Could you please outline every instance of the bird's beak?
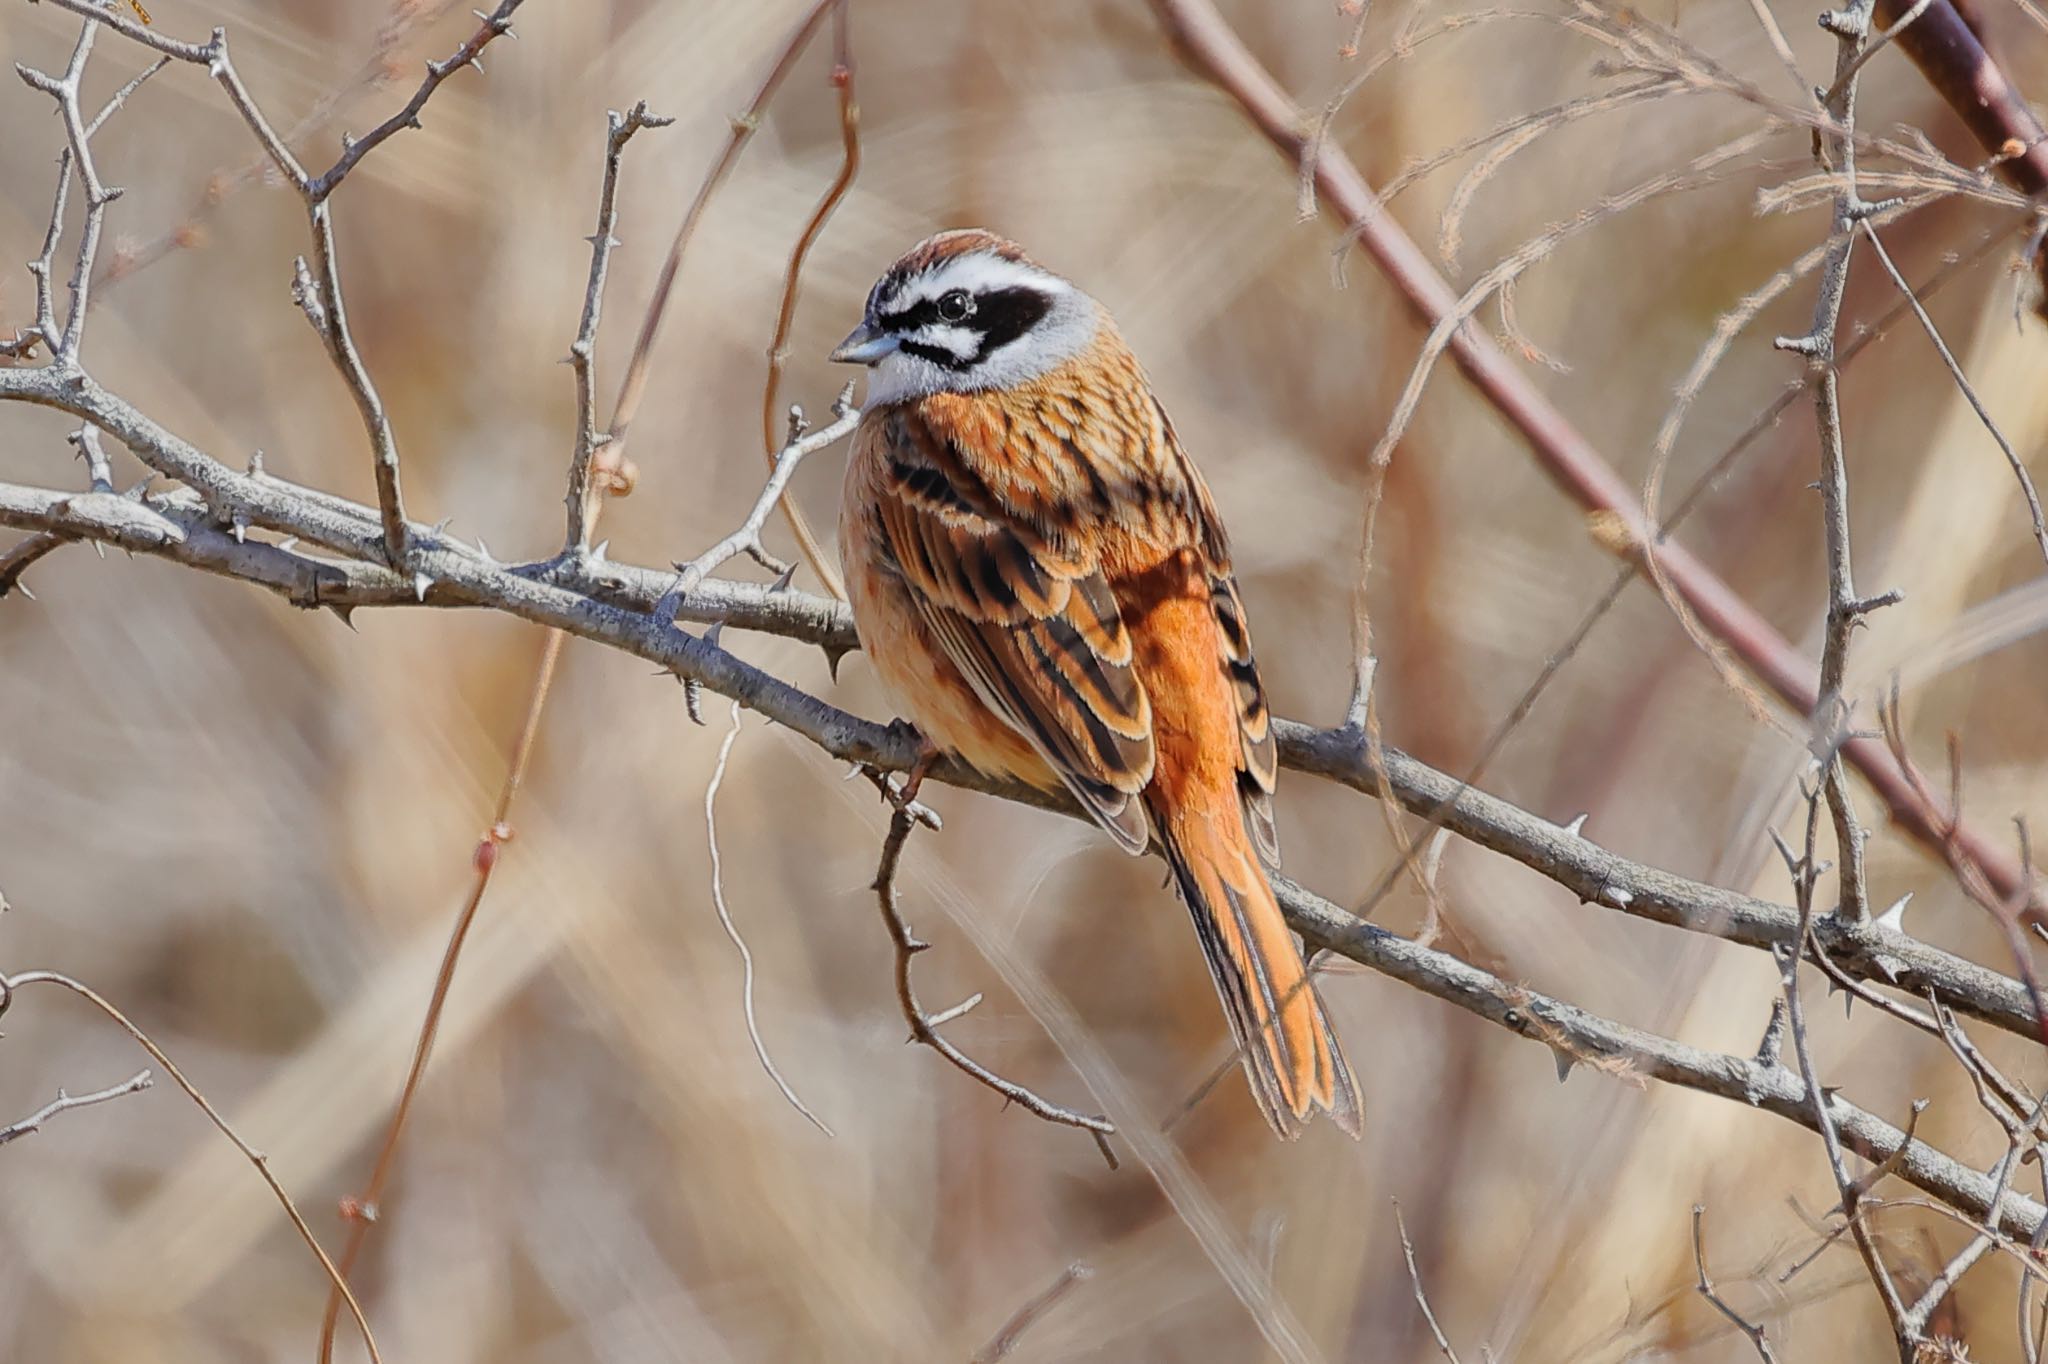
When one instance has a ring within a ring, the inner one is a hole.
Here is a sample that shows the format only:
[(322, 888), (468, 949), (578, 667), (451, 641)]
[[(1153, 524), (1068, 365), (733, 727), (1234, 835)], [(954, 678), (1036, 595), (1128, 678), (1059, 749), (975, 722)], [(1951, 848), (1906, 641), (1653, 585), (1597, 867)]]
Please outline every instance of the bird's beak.
[(830, 355), (829, 359), (834, 362), (867, 365), (871, 366), (898, 349), (901, 343), (899, 338), (892, 334), (878, 331), (863, 320)]

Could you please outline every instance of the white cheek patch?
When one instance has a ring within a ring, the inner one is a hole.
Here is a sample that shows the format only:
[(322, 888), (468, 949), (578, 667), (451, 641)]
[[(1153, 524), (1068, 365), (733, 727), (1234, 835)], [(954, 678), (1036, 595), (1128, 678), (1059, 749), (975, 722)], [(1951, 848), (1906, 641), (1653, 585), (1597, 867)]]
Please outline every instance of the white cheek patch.
[(945, 391), (952, 387), (950, 371), (928, 360), (897, 350), (870, 367), (864, 404), (868, 408)]
[(946, 352), (962, 360), (970, 359), (978, 352), (981, 342), (981, 333), (967, 327), (934, 322), (905, 335), (907, 342)]

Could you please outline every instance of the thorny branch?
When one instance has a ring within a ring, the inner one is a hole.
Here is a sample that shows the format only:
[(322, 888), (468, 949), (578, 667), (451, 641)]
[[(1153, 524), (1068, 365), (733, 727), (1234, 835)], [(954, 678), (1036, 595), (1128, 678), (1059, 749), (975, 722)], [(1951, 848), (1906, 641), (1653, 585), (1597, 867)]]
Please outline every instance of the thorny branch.
[[(479, 66), (478, 55), (491, 40), (510, 32), (510, 16), (523, 0), (504, 0), (448, 62), (428, 63), (428, 75), (405, 109), (360, 141), (345, 139), (341, 156), (323, 175), (310, 175), (256, 103), (230, 58), (226, 29), (216, 28), (206, 43), (176, 41), (95, 0), (49, 0), (87, 20), (87, 35), (103, 24), (171, 59), (204, 67), (221, 86), (286, 183), (298, 192), (306, 210), (312, 243), (311, 265), (302, 258), (295, 266), (293, 295), (326, 348), (360, 413), (372, 450), (385, 562), (395, 568), (406, 567), (411, 556), (400, 481), (397, 441), (381, 398), (356, 345), (346, 314), (329, 199), (363, 155), (402, 128), (419, 126), (419, 111), (448, 75), (464, 66)], [(74, 289), (76, 305), (52, 364), (66, 370), (76, 366), (76, 331), (84, 325), (84, 284)], [(76, 118), (75, 87), (66, 114), (91, 208), (100, 191), (79, 149), (84, 133)], [(84, 261), (97, 250), (98, 231), (90, 216), (79, 253)], [(81, 65), (91, 38), (83, 36), (73, 66)]]
[(917, 824), (939, 828), (937, 817), (914, 801), (914, 791), (890, 795), (894, 809), (872, 886), (895, 953), (895, 984), (900, 1008), (910, 1030), (909, 1040), (928, 1046), (961, 1072), (1043, 1120), (1084, 1129), (1092, 1135), (1111, 1169), (1118, 1164), (1105, 1138), (1117, 1130), (1107, 1119), (1058, 1105), (997, 1074), (965, 1054), (939, 1031), (940, 1026), (969, 1012), (983, 998), (978, 993), (937, 1014), (926, 1013), (919, 1001), (912, 980), (913, 958), (932, 945), (915, 937), (900, 910), (896, 879), (905, 846)]
[(608, 115), (608, 136), (596, 225), (591, 237), (592, 255), (582, 312), (576, 336), (569, 349), (568, 360), (574, 374), (578, 417), (576, 442), (570, 465), (566, 501), (567, 524), (565, 552), (580, 554), (588, 548), (590, 533), (590, 479), (594, 456), (610, 436), (599, 431), (594, 366), (596, 338), (601, 320), (605, 287), (611, 254), (616, 245), (617, 197), (621, 164), (626, 143), (641, 129), (669, 126), (674, 119), (650, 113), (643, 99), (624, 115), (612, 110)]
[[(1874, 1179), (1862, 1184), (1850, 1176), (1844, 1163), (1842, 1139), (1836, 1123), (1834, 1090), (1821, 1084), (1809, 1041), (1798, 969), (1814, 922), (1816, 884), (1823, 869), (1818, 861), (1818, 832), (1821, 791), (1818, 786), (1807, 791), (1804, 851), (1796, 860), (1783, 840), (1777, 842), (1793, 880), (1799, 913), (1798, 948), (1777, 952), (1786, 1025), (1792, 1039), (1799, 1077), (1839, 1195), (1841, 1214), (1882, 1303), (1901, 1353), (1902, 1364), (1912, 1364), (1916, 1335), (1906, 1326), (1904, 1306), (1862, 1207), (1864, 1196)], [(1829, 759), (1819, 758), (1817, 780), (1823, 786), (1828, 781)], [(1994, 1205), (2004, 1194), (2002, 1184), (1992, 1195)]]
[(813, 432), (800, 406), (790, 408), (786, 441), (773, 458), (770, 474), (752, 509), (739, 527), (690, 562), (677, 565), (676, 583), (658, 606), (667, 610), (695, 591), (711, 573), (744, 553), (786, 580), (791, 570), (771, 556), (760, 536), (800, 464), (809, 455), (846, 439), (857, 427), (861, 413), (852, 403), (853, 385), (850, 381), (833, 404), (833, 422)]
[(1813, 713), (1813, 744), (1823, 756), (1825, 793), (1836, 837), (1842, 913), (1859, 920), (1869, 913), (1864, 868), (1865, 836), (1854, 808), (1841, 746), (1854, 721), (1844, 689), (1852, 637), (1863, 616), (1874, 608), (1898, 600), (1897, 592), (1864, 601), (1856, 593), (1851, 562), (1848, 482), (1834, 341), (1859, 224), (1879, 207), (1862, 199), (1857, 181), (1855, 131), (1857, 72), (1874, 0), (1850, 0), (1843, 9), (1823, 12), (1820, 23), (1838, 39), (1836, 81), (1826, 97), (1825, 110), (1837, 129), (1814, 137), (1815, 160), (1839, 182), (1829, 246), (1823, 261), (1812, 324), (1806, 336), (1778, 339), (1779, 348), (1807, 357), (1813, 377), (1821, 456), (1820, 488), (1828, 570), (1828, 594), (1818, 700)]

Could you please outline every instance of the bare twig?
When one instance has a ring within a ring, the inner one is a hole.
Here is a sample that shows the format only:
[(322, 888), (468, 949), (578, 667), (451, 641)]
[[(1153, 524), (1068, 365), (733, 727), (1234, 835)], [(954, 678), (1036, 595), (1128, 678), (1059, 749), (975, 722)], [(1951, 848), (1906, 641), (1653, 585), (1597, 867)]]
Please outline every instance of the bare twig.
[(1010, 1355), (1025, 1333), (1080, 1284), (1091, 1278), (1094, 1272), (1086, 1263), (1074, 1262), (1065, 1267), (1052, 1283), (1021, 1305), (973, 1357), (970, 1364), (996, 1364)]
[(895, 952), (895, 982), (899, 1005), (910, 1030), (910, 1039), (932, 1049), (961, 1072), (1045, 1121), (1081, 1128), (1092, 1135), (1112, 1169), (1117, 1163), (1106, 1140), (1117, 1129), (1103, 1116), (1084, 1113), (1046, 1100), (1031, 1090), (997, 1074), (965, 1054), (937, 1031), (937, 1023), (960, 1015), (964, 1008), (954, 1008), (941, 1015), (926, 1014), (919, 1002), (912, 981), (912, 958), (931, 946), (913, 935), (899, 908), (896, 878), (905, 844), (919, 821), (933, 818), (907, 797), (897, 800), (872, 886)]
[(710, 859), (712, 901), (721, 926), (741, 957), (743, 1016), (748, 1035), (759, 1064), (789, 1104), (826, 1137), (834, 1136), (832, 1129), (803, 1102), (775, 1064), (760, 1033), (754, 1005), (755, 970), (752, 954), (732, 917), (725, 898), (722, 863), (716, 823), (716, 797), (725, 777), (732, 751), (741, 731), (743, 708), (735, 701), (731, 707), (731, 726), (721, 744), (705, 796), (704, 809)]
[(361, 160), (398, 131), (422, 128), (421, 113), (440, 85), (457, 71), (473, 66), (482, 75), (481, 53), (493, 41), (502, 36), (515, 36), (510, 18), (524, 0), (502, 0), (488, 16), (479, 12), (480, 27), (447, 59), (426, 62), (426, 76), (404, 107), (360, 138), (344, 135), (342, 153), (327, 170), (304, 185), (304, 193), (314, 203), (329, 197)]
[(578, 418), (576, 437), (568, 478), (565, 552), (579, 554), (588, 549), (590, 532), (590, 477), (594, 455), (608, 437), (600, 433), (595, 392), (594, 355), (611, 252), (616, 247), (617, 199), (622, 157), (627, 142), (642, 129), (670, 126), (674, 119), (650, 113), (643, 99), (624, 115), (612, 110), (608, 115), (608, 132), (596, 226), (590, 240), (592, 247), (590, 269), (577, 333), (567, 356), (575, 378)]
[(2044, 516), (2043, 504), (2024, 462), (1987, 409), (1910, 284), (1906, 280), (1879, 238), (1874, 224), (1866, 217), (1858, 223), (1888, 275), (1912, 310), (1949, 372), (1958, 389), (2003, 453), (2027, 503), (2034, 537), (2044, 559), (2048, 561), (2048, 516)]
[[(70, 123), (67, 118), (67, 143), (58, 156), (58, 180), (52, 199), (52, 213), (37, 257), (27, 265), (35, 284), (35, 325), (0, 345), (0, 358), (27, 359), (39, 343), (54, 357), (62, 341), (56, 322), (51, 283), (55, 252), (61, 240), (75, 161), (74, 147), (69, 143)], [(84, 126), (81, 143), (88, 142), (140, 86), (169, 62), (169, 57), (161, 57), (121, 87)], [(61, 107), (66, 99), (77, 100), (77, 76), (67, 68), (67, 76), (53, 88)], [(98, 28), (89, 23), (82, 28), (78, 48), (74, 50), (73, 63), (80, 63)], [(81, 251), (98, 241), (98, 230), (93, 228), (94, 211), (89, 205), (86, 228), (94, 230), (81, 233)], [(28, 83), (43, 88), (25, 67), (16, 68)], [(102, 214), (114, 191), (98, 205)], [(81, 276), (89, 285), (89, 273)]]
[(849, 437), (858, 425), (861, 413), (852, 403), (853, 384), (849, 383), (833, 405), (834, 420), (825, 427), (810, 431), (800, 408), (791, 407), (786, 441), (774, 457), (769, 477), (742, 525), (688, 563), (677, 565), (677, 579), (661, 606), (665, 610), (695, 590), (712, 572), (743, 553), (766, 561), (771, 559), (761, 538), (767, 520), (782, 498), (788, 483), (805, 457)]
[[(1799, 961), (1806, 951), (1814, 921), (1816, 883), (1822, 871), (1817, 858), (1821, 789), (1827, 782), (1828, 758), (1818, 758), (1817, 785), (1806, 788), (1804, 854), (1794, 857), (1782, 840), (1777, 841), (1792, 877), (1799, 913), (1799, 929), (1795, 947), (1777, 953), (1787, 1022), (1802, 1087), (1841, 1199), (1841, 1212), (1886, 1312), (1903, 1364), (1912, 1364), (1918, 1334), (1906, 1323), (1905, 1307), (1862, 1211), (1864, 1193), (1896, 1165), (1882, 1162), (1864, 1183), (1851, 1178), (1844, 1163), (1842, 1138), (1837, 1126), (1834, 1090), (1822, 1086), (1808, 1036), (1799, 976)], [(2004, 1200), (2005, 1188), (2002, 1182), (1994, 1188), (1989, 1201), (1994, 1208)], [(1897, 1152), (1902, 1153), (1912, 1140), (1910, 1127)]]
[(1705, 1205), (1695, 1204), (1692, 1210), (1692, 1242), (1697, 1276), (1696, 1291), (1749, 1340), (1763, 1364), (1778, 1364), (1763, 1327), (1744, 1318), (1719, 1296), (1709, 1275), (1705, 1262), (1702, 1223)]
[(372, 1364), (381, 1364), (382, 1357), (361, 1306), (273, 1170), (266, 1155), (254, 1148), (231, 1126), (210, 1101), (147, 1033), (96, 991), (74, 978), (52, 971), (33, 970), (0, 976), (0, 1014), (4, 1014), (22, 989), (39, 985), (57, 986), (85, 1000), (114, 1023), (142, 1048), (253, 1166), (285, 1212), (292, 1225), (347, 1306), (363, 1340)]
[(1422, 1283), (1413, 1247), (1398, 1200), (1394, 1200), (1394, 1211), (1398, 1236), (1411, 1284), (1414, 1299), (1434, 1340), (1440, 1354), (1451, 1364), (1459, 1364), (1458, 1356), (1441, 1328), (1429, 1303)]
[(26, 1117), (0, 1128), (0, 1146), (38, 1132), (47, 1121), (64, 1112), (103, 1103), (148, 1089), (152, 1086), (152, 1072), (146, 1068), (121, 1083), (85, 1094), (73, 1095), (61, 1089), (54, 1100)]
[[(37, 282), (37, 329), (55, 367), (69, 370), (78, 364), (94, 267), (103, 233), (107, 206), (123, 192), (102, 184), (90, 148), (91, 133), (81, 107), (81, 82), (99, 30), (95, 23), (84, 23), (63, 75), (57, 77), (17, 63), (16, 70), (25, 83), (55, 100), (68, 142), (59, 159), (59, 177), (52, 217), (39, 257), (29, 267)], [(60, 333), (56, 325), (51, 283), (54, 249), (60, 238), (70, 180), (74, 169), (87, 197), (73, 273), (68, 286), (71, 302)], [(95, 129), (125, 96), (118, 96), (90, 126)]]
[(1778, 339), (1779, 348), (1806, 357), (1816, 389), (1815, 404), (1821, 451), (1820, 487), (1828, 569), (1828, 593), (1818, 701), (1813, 714), (1814, 743), (1827, 753), (1823, 781), (1836, 838), (1842, 913), (1859, 920), (1867, 915), (1864, 836), (1851, 796), (1838, 738), (1852, 727), (1852, 708), (1844, 692), (1851, 641), (1860, 619), (1870, 608), (1856, 593), (1852, 569), (1847, 470), (1839, 402), (1839, 376), (1835, 364), (1835, 339), (1857, 228), (1874, 208), (1862, 199), (1857, 181), (1855, 131), (1857, 71), (1875, 0), (1849, 0), (1842, 9), (1823, 12), (1820, 24), (1837, 38), (1836, 80), (1824, 109), (1839, 131), (1822, 133), (1814, 139), (1814, 156), (1822, 171), (1836, 177), (1839, 187), (1810, 330), (1802, 337)]

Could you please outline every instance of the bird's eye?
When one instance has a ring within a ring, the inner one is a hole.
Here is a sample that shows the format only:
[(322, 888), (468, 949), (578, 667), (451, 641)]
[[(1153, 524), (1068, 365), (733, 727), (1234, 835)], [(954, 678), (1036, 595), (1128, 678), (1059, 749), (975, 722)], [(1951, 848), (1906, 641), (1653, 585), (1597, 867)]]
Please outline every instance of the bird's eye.
[(948, 322), (959, 322), (971, 315), (975, 309), (974, 301), (966, 291), (954, 290), (945, 294), (937, 301), (936, 310), (941, 319)]

